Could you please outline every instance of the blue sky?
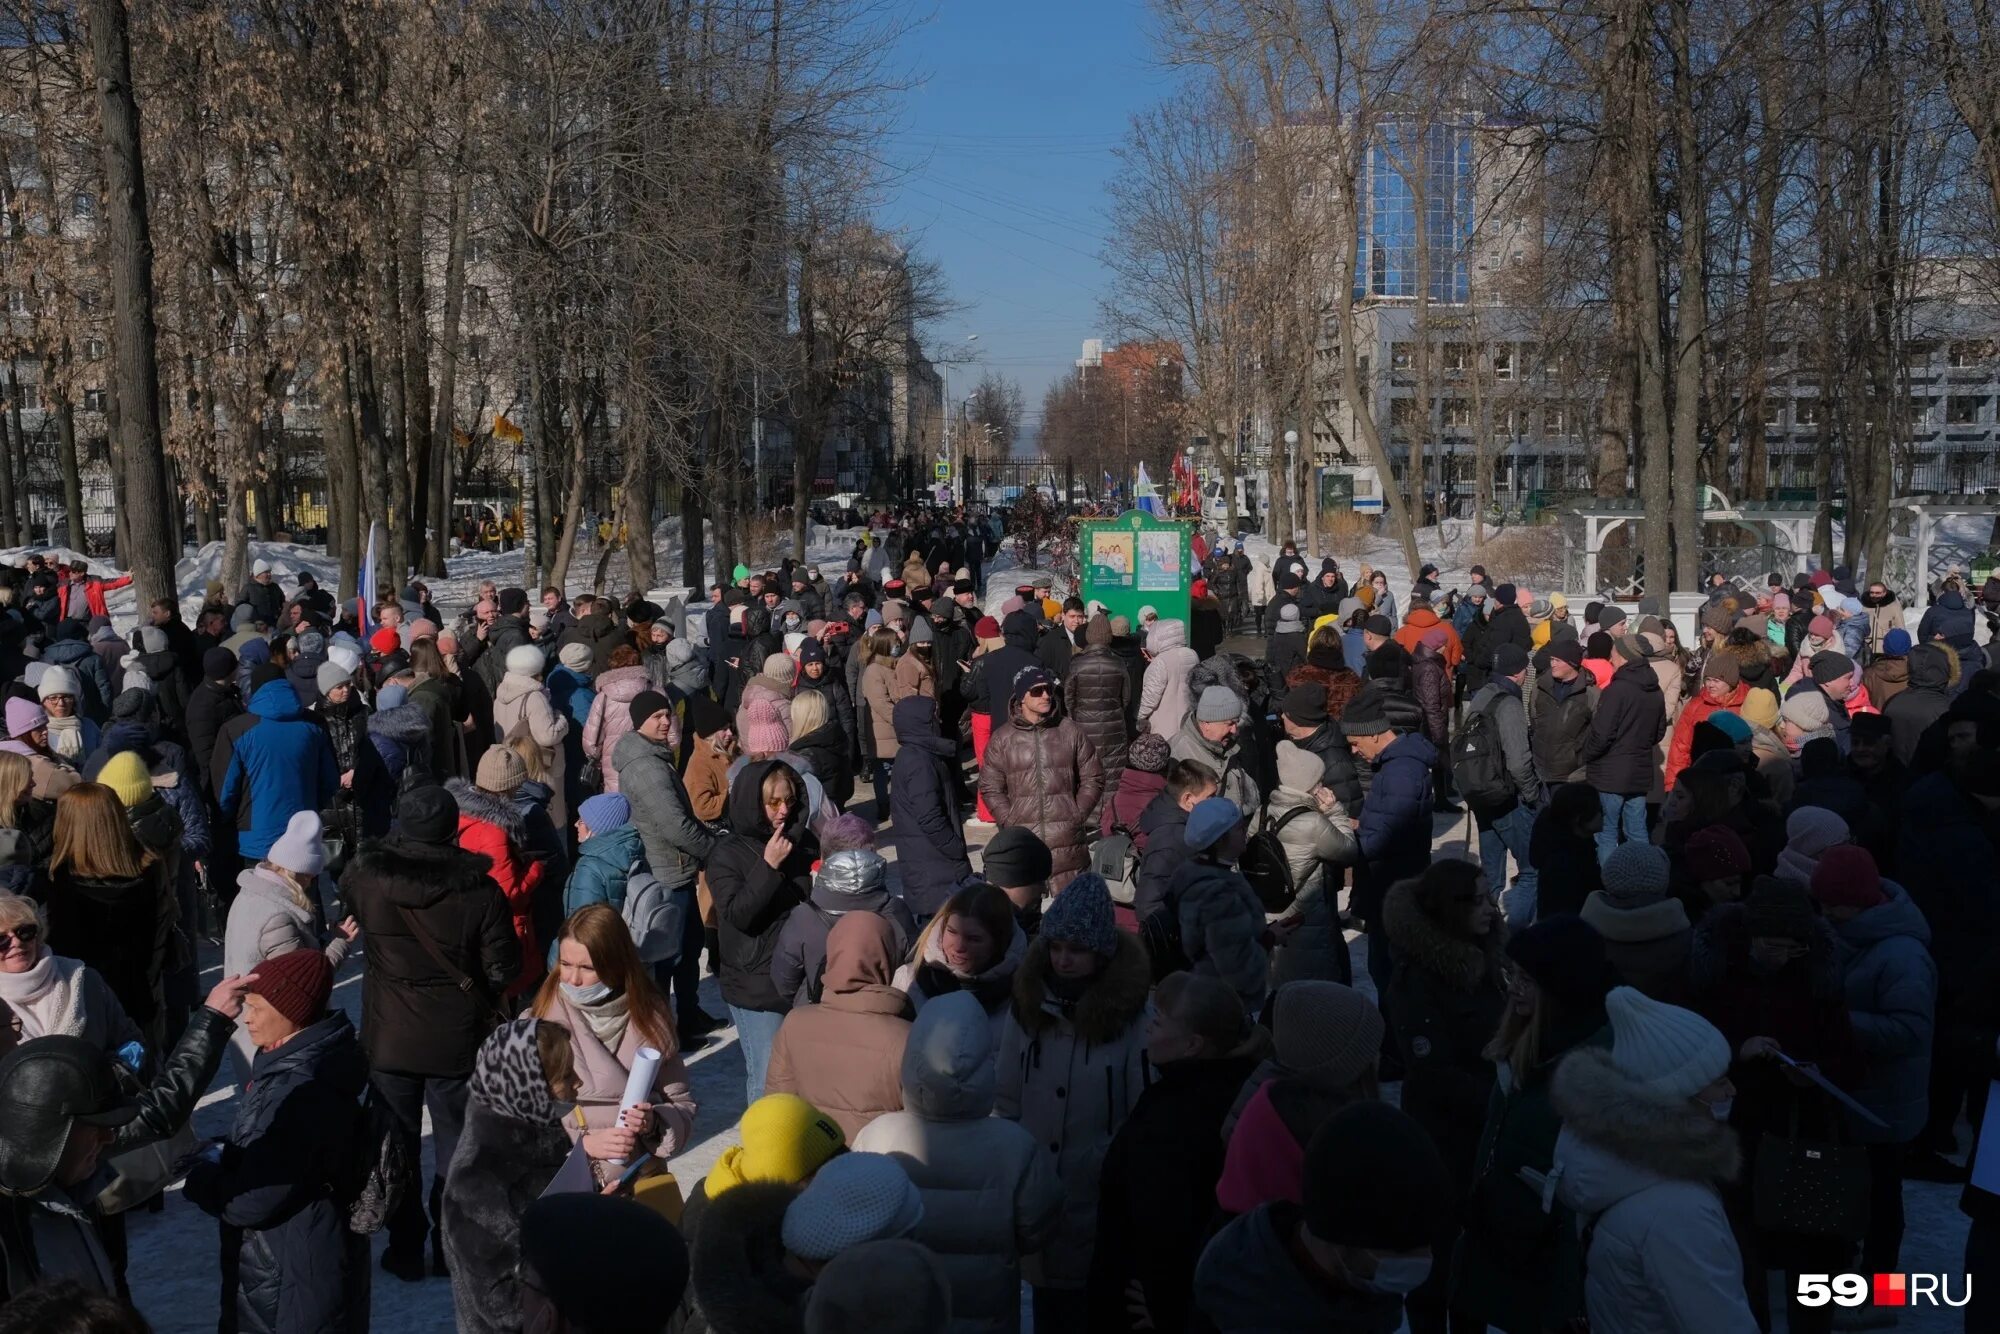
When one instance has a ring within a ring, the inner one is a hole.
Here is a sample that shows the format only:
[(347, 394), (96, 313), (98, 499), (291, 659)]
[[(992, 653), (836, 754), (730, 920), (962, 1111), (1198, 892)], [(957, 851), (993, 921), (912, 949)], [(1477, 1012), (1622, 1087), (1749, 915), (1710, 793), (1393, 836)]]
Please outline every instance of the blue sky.
[(888, 157), (906, 173), (891, 185), (883, 220), (939, 262), (961, 310), (931, 331), (933, 356), (950, 347), (973, 360), (952, 365), (949, 393), (961, 399), (986, 369), (1001, 371), (1022, 383), (1032, 430), (1047, 386), (1072, 366), (1084, 338), (1103, 335), (1097, 312), (1106, 277), (1099, 259), (1106, 225), (1103, 187), (1116, 165), (1112, 153), (1132, 115), (1162, 95), (1172, 77), (1153, 64), (1145, 0), (940, 0), (933, 16), (906, 36), (900, 56), (918, 80), (888, 141)]

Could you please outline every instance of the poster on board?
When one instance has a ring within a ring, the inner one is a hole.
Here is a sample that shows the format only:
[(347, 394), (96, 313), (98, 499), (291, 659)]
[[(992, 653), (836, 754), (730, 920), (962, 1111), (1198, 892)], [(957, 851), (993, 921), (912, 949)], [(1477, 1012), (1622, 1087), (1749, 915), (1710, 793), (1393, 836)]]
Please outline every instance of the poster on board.
[(1178, 532), (1138, 532), (1136, 536), (1138, 548), (1138, 591), (1143, 592), (1176, 590), (1183, 584), (1181, 559), (1185, 538)]
[(1105, 588), (1133, 588), (1135, 579), (1134, 533), (1100, 529), (1091, 534), (1090, 579), (1097, 586)]

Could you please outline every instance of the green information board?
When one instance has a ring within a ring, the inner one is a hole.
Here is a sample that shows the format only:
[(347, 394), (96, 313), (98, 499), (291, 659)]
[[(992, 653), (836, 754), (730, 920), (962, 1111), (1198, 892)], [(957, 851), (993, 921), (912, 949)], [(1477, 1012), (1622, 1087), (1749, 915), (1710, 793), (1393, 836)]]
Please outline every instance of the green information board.
[(1194, 530), (1193, 522), (1162, 520), (1139, 510), (1130, 510), (1111, 520), (1086, 521), (1079, 526), (1078, 566), (1084, 603), (1103, 603), (1109, 616), (1127, 616), (1137, 631), (1141, 607), (1152, 606), (1162, 619), (1188, 620), (1194, 564), (1190, 543)]

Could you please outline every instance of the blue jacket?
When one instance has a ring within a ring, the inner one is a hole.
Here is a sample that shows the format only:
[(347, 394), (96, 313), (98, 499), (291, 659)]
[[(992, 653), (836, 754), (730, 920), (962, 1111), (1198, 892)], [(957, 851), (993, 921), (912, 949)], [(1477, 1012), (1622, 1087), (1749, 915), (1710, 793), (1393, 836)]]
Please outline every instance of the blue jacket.
[(117, 693), (101, 658), (84, 639), (58, 640), (47, 645), (42, 652), (41, 661), (48, 664), (64, 666), (76, 672), (80, 679), (82, 692), (77, 708), (82, 715), (101, 724), (110, 718), (111, 704)]
[(1916, 639), (1918, 643), (1927, 643), (1936, 638), (1941, 638), (1955, 649), (1972, 650), (1975, 640), (1975, 616), (1958, 591), (1947, 590), (1925, 612), (1920, 622)]
[(630, 872), (636, 863), (643, 864), (643, 845), (638, 829), (628, 823), (606, 833), (595, 834), (581, 844), (563, 893), (563, 911), (565, 920), (579, 909), (592, 903), (604, 903), (622, 911)]
[(1356, 832), (1360, 861), (1356, 872), (1355, 911), (1374, 927), (1387, 888), (1397, 880), (1421, 874), (1431, 860), (1433, 803), (1432, 774), (1438, 758), (1436, 747), (1419, 733), (1401, 733), (1376, 761), (1373, 780), (1363, 804)]
[(572, 731), (579, 731), (587, 721), (596, 693), (589, 674), (576, 672), (565, 666), (557, 665), (548, 672), (546, 683), (552, 708), (558, 713), (567, 715), (572, 721)]
[(332, 747), (323, 729), (310, 720), (288, 681), (267, 681), (249, 700), (249, 712), (259, 720), (235, 741), (232, 757), (217, 800), (223, 814), (237, 819), (239, 851), (246, 860), (260, 859), (283, 833), (292, 815), (303, 810), (319, 811), (332, 803), (340, 782)]
[(358, 1098), (366, 1082), (366, 1069), (351, 1021), (337, 1011), (302, 1030), (280, 1048), (256, 1054), (219, 1161), (197, 1160), (184, 1181), (186, 1198), (221, 1222), (225, 1255), (225, 1303), (234, 1302), (234, 1327), (246, 1334), (327, 1334), (368, 1324), (369, 1239), (348, 1232), (345, 1206), (336, 1198), (360, 1125)]
[(1914, 1138), (1927, 1122), (1929, 1073), (1939, 974), (1929, 948), (1932, 933), (1921, 912), (1900, 885), (1883, 880), (1887, 901), (1835, 926), (1844, 974), (1844, 993), (1851, 1024), (1867, 1068), (1863, 1082), (1849, 1092), (1890, 1127), (1886, 1130), (1852, 1118), (1849, 1125), (1861, 1142), (1902, 1143)]
[(935, 701), (921, 694), (896, 702), (892, 714), (899, 747), (889, 784), (892, 837), (901, 874), (904, 898), (915, 915), (934, 915), (972, 872), (963, 831), (963, 818), (951, 769), (956, 752), (955, 741), (939, 736)]

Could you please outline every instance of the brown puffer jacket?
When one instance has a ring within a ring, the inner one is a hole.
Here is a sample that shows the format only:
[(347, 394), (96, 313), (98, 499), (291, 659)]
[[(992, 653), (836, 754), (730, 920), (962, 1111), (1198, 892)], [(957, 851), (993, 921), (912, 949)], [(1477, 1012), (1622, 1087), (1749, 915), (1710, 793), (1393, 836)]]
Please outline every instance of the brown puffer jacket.
[(794, 1093), (835, 1119), (850, 1142), (876, 1116), (902, 1109), (901, 1066), (913, 1014), (907, 996), (890, 984), (898, 963), (895, 930), (886, 919), (865, 910), (845, 913), (828, 933), (821, 1002), (792, 1009), (786, 1016), (774, 1041), (765, 1084), (766, 1093)]
[(978, 789), (998, 825), (1029, 827), (1050, 849), (1054, 863), (1049, 888), (1056, 894), (1088, 864), (1083, 830), (1103, 789), (1103, 766), (1096, 750), (1077, 722), (1059, 712), (1037, 727), (1021, 719), (1019, 698), (1012, 702), (1008, 723), (993, 730), (980, 775)]
[(1129, 720), (1137, 705), (1131, 677), (1124, 662), (1107, 647), (1091, 647), (1079, 651), (1071, 657), (1064, 684), (1064, 700), (1069, 716), (1075, 720), (1097, 751), (1103, 768), (1105, 792), (1113, 790), (1126, 762), (1126, 753), (1130, 737)]
[(1879, 710), (1891, 699), (1909, 687), (1908, 658), (1882, 656), (1873, 659), (1863, 671), (1863, 684), (1870, 702)]
[(866, 708), (869, 735), (861, 739), (864, 758), (892, 761), (900, 749), (893, 725), (893, 708), (895, 696), (894, 673), (895, 663), (887, 659), (881, 659), (862, 668), (860, 680), (862, 705)]

